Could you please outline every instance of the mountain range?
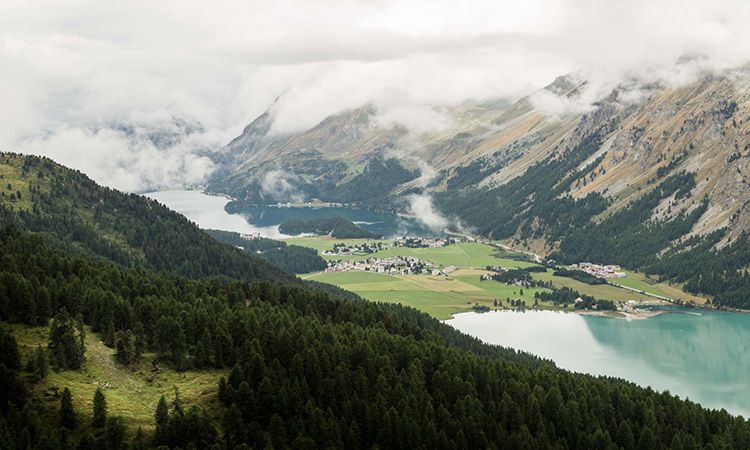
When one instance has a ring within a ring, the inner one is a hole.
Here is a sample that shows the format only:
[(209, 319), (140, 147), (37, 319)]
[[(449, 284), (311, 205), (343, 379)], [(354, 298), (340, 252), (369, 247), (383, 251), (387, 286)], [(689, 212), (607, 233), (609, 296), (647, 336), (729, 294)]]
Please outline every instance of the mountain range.
[[(389, 112), (370, 104), (328, 117), (312, 128), (292, 135), (273, 132), (273, 107), (252, 122), (215, 157), (219, 167), (209, 183), (209, 190), (221, 192), (251, 204), (317, 200), (347, 203), (373, 208), (408, 211), (410, 194), (431, 194), (441, 213), (494, 239), (513, 239), (516, 244), (546, 255), (558, 248), (560, 236), (551, 231), (546, 217), (526, 214), (530, 204), (517, 204), (511, 227), (488, 229), (486, 222), (493, 214), (477, 215), (458, 199), (487, 196), (543, 163), (568, 162), (563, 168), (538, 172), (536, 178), (550, 177), (557, 197), (600, 203), (580, 224), (600, 221), (650, 193), (667, 176), (683, 172), (694, 174), (695, 185), (686, 196), (661, 198), (648, 220), (670, 220), (697, 208), (707, 199), (705, 210), (682, 238), (726, 230), (726, 237), (733, 240), (750, 227), (748, 176), (750, 152), (750, 72), (743, 68), (715, 74), (703, 74), (691, 83), (645, 83), (634, 80), (616, 85), (594, 102), (588, 101), (591, 84), (573, 75), (558, 78), (546, 88), (515, 101), (472, 101), (434, 109), (443, 119), (432, 129), (417, 131), (383, 119)], [(517, 189), (503, 192), (508, 195), (534, 195)], [(493, 207), (505, 207), (500, 198)], [(587, 143), (586, 152), (575, 151)]]

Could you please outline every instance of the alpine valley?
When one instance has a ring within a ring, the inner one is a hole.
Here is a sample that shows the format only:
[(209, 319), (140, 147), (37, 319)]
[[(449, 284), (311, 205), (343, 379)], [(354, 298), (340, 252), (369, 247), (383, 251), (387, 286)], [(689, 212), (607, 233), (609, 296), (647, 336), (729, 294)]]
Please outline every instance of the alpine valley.
[[(383, 119), (387, 114), (371, 104), (330, 117), (311, 129), (290, 135), (273, 131), (273, 107), (224, 148), (211, 154), (217, 166), (207, 190), (233, 197), (225, 210), (239, 214), (278, 203), (360, 210), (419, 221), (434, 234), (400, 238), (364, 229), (367, 221), (337, 217), (287, 218), (280, 230), (293, 234), (318, 234), (279, 241), (227, 230), (206, 230), (151, 198), (100, 186), (84, 174), (43, 157), (3, 152), (0, 162), (0, 448), (99, 449), (397, 448), (420, 449), (715, 449), (750, 449), (750, 422), (739, 414), (747, 412), (746, 317), (714, 310), (698, 325), (683, 307), (659, 320), (606, 322), (633, 302), (679, 291), (711, 308), (746, 308), (750, 302), (748, 268), (750, 128), (749, 74), (742, 68), (677, 86), (633, 82), (616, 87), (593, 103), (584, 101), (589, 84), (570, 75), (517, 102), (467, 102), (437, 109), (441, 125), (418, 132)], [(562, 354), (565, 365), (494, 343), (499, 331), (513, 334), (510, 345), (534, 338), (535, 353), (553, 358)], [(610, 373), (574, 372), (594, 355), (612, 367)], [(437, 299), (468, 313), (444, 323)], [(522, 336), (529, 322), (518, 324), (527, 309), (535, 332)], [(600, 277), (612, 274), (622, 278), (621, 286)], [(569, 310), (604, 316), (562, 314)]]
[(599, 93), (596, 101), (589, 100), (594, 86), (574, 75), (562, 76), (542, 90), (515, 101), (470, 101), (431, 110), (440, 120), (417, 131), (386, 119), (390, 113), (371, 104), (328, 117), (310, 130), (289, 134), (273, 132), (273, 107), (252, 122), (242, 133), (214, 156), (219, 166), (207, 188), (236, 198), (227, 208), (240, 212), (255, 205), (295, 202), (334, 202), (369, 209), (427, 217), (427, 225), (472, 233), (561, 263), (590, 262), (619, 265), (683, 285), (688, 292), (707, 295), (716, 306), (738, 308), (749, 307), (747, 268), (750, 257), (747, 235), (750, 225), (750, 68), (744, 67), (715, 74), (703, 74), (681, 84), (647, 83), (632, 79)]

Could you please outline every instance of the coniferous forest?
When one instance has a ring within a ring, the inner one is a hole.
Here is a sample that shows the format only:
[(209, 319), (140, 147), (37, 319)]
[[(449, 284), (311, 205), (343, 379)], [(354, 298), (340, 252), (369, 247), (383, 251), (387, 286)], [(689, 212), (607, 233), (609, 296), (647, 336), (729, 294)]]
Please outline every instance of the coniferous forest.
[[(408, 307), (368, 302), (318, 285), (304, 284), (262, 260), (215, 241), (181, 217), (148, 200), (100, 188), (83, 176), (44, 159), (4, 154), (0, 160), (24, 181), (20, 202), (3, 199), (0, 235), (0, 379), (0, 440), (3, 448), (301, 448), (488, 448), (549, 449), (750, 448), (750, 425), (746, 420), (620, 380), (570, 373), (534, 356), (482, 343)], [(74, 373), (87, 358), (85, 335), (90, 331), (115, 351), (113, 363), (125, 367), (147, 357), (177, 372), (222, 369), (214, 384), (219, 411), (211, 411), (203, 404), (186, 404), (177, 393), (154, 400), (153, 431), (128, 430), (128, 416), (110, 414), (106, 392), (94, 391), (92, 410), (76, 409), (69, 390), (62, 386), (53, 421), (41, 419), (31, 387), (53, 372)], [(45, 326), (49, 331), (47, 343), (23, 361), (11, 326)], [(113, 214), (121, 214), (130, 226), (116, 226)], [(59, 224), (53, 219), (63, 215), (73, 218)]]

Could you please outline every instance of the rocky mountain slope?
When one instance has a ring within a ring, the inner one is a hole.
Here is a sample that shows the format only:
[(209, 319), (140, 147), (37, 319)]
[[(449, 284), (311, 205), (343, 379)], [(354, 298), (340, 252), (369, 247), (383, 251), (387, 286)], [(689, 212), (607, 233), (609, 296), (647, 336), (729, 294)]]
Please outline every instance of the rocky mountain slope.
[[(543, 162), (570, 159), (573, 149), (595, 133), (597, 142), (576, 165), (555, 173), (557, 196), (581, 200), (595, 193), (605, 199), (607, 205), (590, 218), (597, 222), (647, 193), (668, 175), (686, 171), (694, 174), (696, 185), (684, 198), (664, 198), (652, 212), (652, 219), (670, 219), (695, 208), (707, 197), (708, 206), (688, 235), (703, 234), (727, 227), (728, 237), (735, 238), (750, 227), (748, 176), (750, 160), (750, 74), (745, 68), (714, 75), (706, 75), (691, 83), (682, 85), (630, 83), (616, 87), (607, 97), (587, 107), (580, 99), (588, 84), (563, 76), (543, 90), (511, 104), (500, 102), (470, 102), (440, 109), (449, 125), (419, 134), (398, 125), (383, 125), (378, 109), (371, 105), (332, 116), (310, 130), (290, 135), (270, 134), (272, 117), (268, 112), (257, 119), (220, 153), (220, 169), (209, 187), (255, 203), (319, 199), (399, 209), (404, 194), (426, 190), (436, 193), (491, 191), (523, 175), (532, 167)], [(360, 192), (372, 192), (362, 174), (370, 170), (381, 183), (384, 173), (392, 173), (397, 166), (404, 169), (393, 181), (378, 186), (379, 198), (365, 198)], [(519, 229), (538, 223), (540, 218), (522, 217), (513, 233), (489, 233), (496, 238), (522, 237)], [(463, 217), (462, 209), (440, 201), (446, 214), (454, 214), (469, 226), (481, 227), (481, 220)], [(517, 239), (544, 254), (554, 247), (531, 239)], [(543, 233), (535, 233), (535, 237), (550, 238)], [(351, 184), (366, 185), (351, 190)]]

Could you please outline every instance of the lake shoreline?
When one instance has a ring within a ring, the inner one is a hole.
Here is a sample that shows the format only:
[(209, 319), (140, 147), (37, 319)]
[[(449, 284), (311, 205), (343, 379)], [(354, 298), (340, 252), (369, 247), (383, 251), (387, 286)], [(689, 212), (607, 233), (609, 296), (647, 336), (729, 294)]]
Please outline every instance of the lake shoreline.
[(471, 307), (461, 311), (457, 311), (450, 314), (448, 319), (441, 320), (441, 322), (454, 319), (456, 315), (468, 313), (483, 314), (490, 312), (517, 312), (519, 313), (545, 311), (569, 314), (577, 314), (583, 316), (589, 316), (600, 317), (624, 320), (642, 320), (658, 316), (658, 315), (671, 313), (670, 311), (661, 309), (626, 311), (608, 311), (586, 310), (579, 310), (559, 308), (553, 309), (539, 309), (529, 308), (525, 309), (505, 308), (499, 308), (484, 312), (473, 310)]
[[(750, 317), (694, 308), (664, 306), (635, 311), (627, 320), (605, 320), (610, 317), (625, 319), (624, 315), (602, 311), (520, 310), (499, 309), (485, 314), (453, 314), (453, 319), (442, 322), (462, 332), (488, 343), (530, 353), (544, 359), (552, 360), (558, 367), (595, 376), (616, 377), (660, 391), (666, 390), (683, 398), (688, 398), (710, 408), (723, 409), (747, 417), (750, 392), (747, 373), (748, 366), (747, 349), (741, 346), (737, 349), (728, 349), (725, 342), (745, 342), (750, 334), (748, 324)], [(510, 315), (510, 311), (524, 313)], [(565, 312), (578, 314), (559, 314)]]

